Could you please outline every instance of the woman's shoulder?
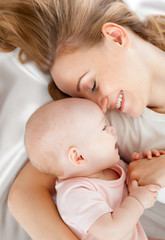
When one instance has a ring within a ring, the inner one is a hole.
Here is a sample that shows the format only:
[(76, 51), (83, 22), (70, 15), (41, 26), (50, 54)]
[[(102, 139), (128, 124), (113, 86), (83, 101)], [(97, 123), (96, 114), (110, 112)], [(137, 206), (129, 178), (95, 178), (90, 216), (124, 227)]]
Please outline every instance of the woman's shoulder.
[(122, 125), (121, 124), (123, 125), (127, 125), (131, 123), (129, 122), (133, 122), (135, 119), (130, 116), (129, 115), (125, 113), (121, 113), (120, 111), (116, 110), (110, 110), (108, 111), (107, 111), (105, 115), (106, 121), (109, 121), (107, 122), (115, 127), (116, 126)]
[(122, 159), (129, 161), (131, 160), (131, 155), (134, 151), (141, 152), (145, 149), (150, 149), (154, 148), (159, 149), (164, 149), (165, 143), (165, 114), (155, 112), (148, 108), (145, 108), (141, 116), (133, 118), (127, 114), (116, 111), (110, 111), (106, 113), (106, 118), (109, 123), (115, 127), (118, 140), (119, 153)]
[(142, 116), (147, 119), (147, 118), (151, 120), (160, 121), (165, 121), (165, 113), (164, 111), (162, 112), (155, 111), (149, 108), (145, 108), (143, 113)]
[(116, 110), (111, 111), (107, 111), (106, 116), (106, 120), (113, 125), (114, 122), (115, 124), (115, 125), (123, 123), (123, 124), (128, 125), (130, 126), (130, 122), (131, 124), (131, 125), (136, 123), (151, 122), (158, 122), (162, 121), (165, 122), (165, 115), (164, 113), (160, 113), (156, 112), (149, 108), (145, 108), (142, 114), (138, 117), (136, 117), (134, 118), (125, 113), (121, 113), (120, 111)]

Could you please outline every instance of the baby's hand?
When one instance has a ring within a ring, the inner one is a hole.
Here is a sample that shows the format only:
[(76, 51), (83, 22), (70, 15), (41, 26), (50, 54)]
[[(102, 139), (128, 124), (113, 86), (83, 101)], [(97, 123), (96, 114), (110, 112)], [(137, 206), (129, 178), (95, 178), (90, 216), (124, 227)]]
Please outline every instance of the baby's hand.
[(150, 159), (152, 159), (152, 157), (159, 157), (161, 155), (165, 154), (165, 151), (163, 150), (158, 150), (154, 149), (148, 150), (148, 149), (143, 152), (141, 153), (134, 152), (132, 155), (132, 160), (136, 160), (145, 158)]
[(158, 194), (157, 191), (160, 190), (160, 186), (158, 185), (154, 185), (138, 186), (138, 182), (135, 180), (133, 180), (129, 185), (129, 196), (136, 198), (141, 204), (144, 208), (145, 209), (152, 207), (157, 199)]

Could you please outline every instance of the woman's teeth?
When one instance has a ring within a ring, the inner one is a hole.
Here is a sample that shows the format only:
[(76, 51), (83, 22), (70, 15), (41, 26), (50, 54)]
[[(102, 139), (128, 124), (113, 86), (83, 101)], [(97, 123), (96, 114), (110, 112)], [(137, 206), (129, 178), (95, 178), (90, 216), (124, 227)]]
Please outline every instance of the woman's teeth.
[(122, 102), (123, 98), (123, 92), (122, 89), (117, 100), (116, 107), (118, 109), (122, 108), (121, 107)]

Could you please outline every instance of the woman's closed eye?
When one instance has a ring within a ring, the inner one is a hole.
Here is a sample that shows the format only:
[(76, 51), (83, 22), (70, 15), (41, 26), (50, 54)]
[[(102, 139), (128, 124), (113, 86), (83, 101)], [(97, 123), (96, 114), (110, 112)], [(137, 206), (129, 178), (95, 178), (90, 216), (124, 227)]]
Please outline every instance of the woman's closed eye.
[(93, 93), (96, 89), (96, 80), (94, 80), (93, 86), (91, 90)]
[(81, 76), (78, 82), (77, 88), (78, 92), (85, 91), (87, 91), (93, 93), (96, 91), (97, 87), (97, 83), (95, 78), (96, 77), (92, 75), (94, 74), (89, 73), (85, 73), (87, 74), (82, 75), (82, 78)]
[(97, 88), (97, 84), (95, 79), (91, 79), (87, 80), (84, 84), (84, 90), (86, 90), (91, 93), (94, 93), (95, 92)]

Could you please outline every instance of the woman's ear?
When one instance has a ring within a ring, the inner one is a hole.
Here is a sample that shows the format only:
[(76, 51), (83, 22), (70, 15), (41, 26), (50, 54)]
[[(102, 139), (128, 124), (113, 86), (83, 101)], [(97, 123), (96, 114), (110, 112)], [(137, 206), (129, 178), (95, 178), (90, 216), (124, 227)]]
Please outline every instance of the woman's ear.
[(87, 160), (85, 159), (84, 158), (79, 152), (79, 149), (76, 147), (70, 147), (68, 150), (68, 158), (71, 162), (73, 165), (77, 166), (81, 166), (87, 164)]
[(122, 46), (127, 47), (129, 45), (130, 41), (127, 31), (121, 26), (113, 23), (108, 22), (103, 25), (101, 30), (102, 34), (105, 38), (105, 39), (114, 41), (115, 42), (119, 45)]

